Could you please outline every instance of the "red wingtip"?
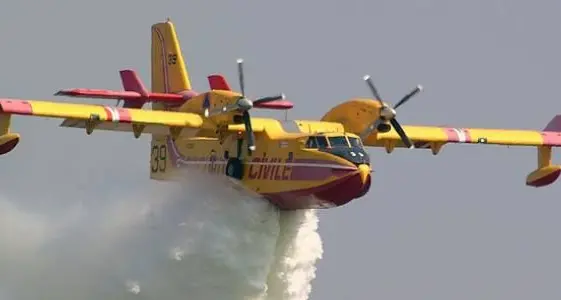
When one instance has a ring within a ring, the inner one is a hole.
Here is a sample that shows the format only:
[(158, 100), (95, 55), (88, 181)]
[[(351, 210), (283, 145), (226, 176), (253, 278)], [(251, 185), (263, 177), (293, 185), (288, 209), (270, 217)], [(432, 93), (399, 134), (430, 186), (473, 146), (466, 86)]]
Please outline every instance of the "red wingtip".
[(220, 90), (231, 91), (231, 89), (228, 83), (223, 75), (217, 74), (212, 74), (207, 77), (211, 89), (214, 90)]

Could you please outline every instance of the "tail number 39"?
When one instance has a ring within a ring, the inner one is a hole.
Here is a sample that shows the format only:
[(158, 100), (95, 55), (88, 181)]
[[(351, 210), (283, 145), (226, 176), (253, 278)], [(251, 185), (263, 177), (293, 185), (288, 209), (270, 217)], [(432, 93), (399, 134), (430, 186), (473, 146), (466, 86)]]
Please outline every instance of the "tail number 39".
[(165, 172), (166, 168), (167, 158), (167, 148), (165, 144), (160, 144), (162, 145), (154, 145), (151, 150), (151, 170), (153, 173), (160, 172)]

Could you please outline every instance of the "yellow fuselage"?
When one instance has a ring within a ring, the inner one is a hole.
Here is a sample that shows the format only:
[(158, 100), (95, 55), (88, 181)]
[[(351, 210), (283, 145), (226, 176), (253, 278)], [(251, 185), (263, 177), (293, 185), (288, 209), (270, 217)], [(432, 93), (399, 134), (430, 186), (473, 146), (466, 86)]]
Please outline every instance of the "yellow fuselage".
[[(353, 147), (349, 144), (345, 146), (334, 145), (320, 146), (310, 145), (308, 140), (317, 136), (326, 140), (333, 139), (348, 142), (348, 138), (357, 140), (357, 136), (343, 133), (342, 128), (332, 123), (331, 133), (314, 133), (312, 124), (324, 123), (321, 127), (326, 129), (327, 122), (293, 121), (285, 122), (269, 119), (254, 119), (255, 123), (266, 122), (265, 126), (267, 130), (255, 134), (256, 150), (249, 153), (246, 145), (245, 133), (233, 134), (222, 140), (215, 137), (180, 138), (174, 142), (171, 137), (163, 137), (153, 143), (151, 178), (161, 180), (172, 180), (181, 176), (181, 170), (201, 170), (225, 176), (232, 175), (227, 169), (235, 167), (231, 161), (238, 158), (241, 163), (235, 177), (246, 188), (263, 196), (282, 209), (324, 208), (342, 205), (365, 194), (370, 188), (370, 168), (368, 156), (361, 145)], [(296, 132), (287, 132), (290, 124)]]

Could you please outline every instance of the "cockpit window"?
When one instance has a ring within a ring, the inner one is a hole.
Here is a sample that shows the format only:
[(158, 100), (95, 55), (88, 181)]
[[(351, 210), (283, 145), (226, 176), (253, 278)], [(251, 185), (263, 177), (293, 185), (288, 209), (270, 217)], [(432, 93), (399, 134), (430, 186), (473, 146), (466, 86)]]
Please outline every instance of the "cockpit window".
[(326, 137), (322, 136), (318, 136), (316, 137), (319, 148), (325, 148), (329, 147), (329, 145), (327, 141)]
[(309, 137), (306, 143), (306, 148), (316, 149), (319, 148), (326, 148), (329, 146), (327, 141), (326, 137), (322, 136), (312, 136), (310, 137)]
[(351, 147), (359, 147), (359, 148), (363, 147), (362, 143), (360, 139), (356, 137), (348, 137), (349, 141), (351, 145)]
[(319, 147), (318, 146), (317, 142), (316, 137), (309, 137), (306, 143), (306, 148), (310, 148), (314, 149)]
[(335, 137), (329, 137), (329, 140), (331, 147), (349, 147), (349, 145), (345, 136), (337, 136)]

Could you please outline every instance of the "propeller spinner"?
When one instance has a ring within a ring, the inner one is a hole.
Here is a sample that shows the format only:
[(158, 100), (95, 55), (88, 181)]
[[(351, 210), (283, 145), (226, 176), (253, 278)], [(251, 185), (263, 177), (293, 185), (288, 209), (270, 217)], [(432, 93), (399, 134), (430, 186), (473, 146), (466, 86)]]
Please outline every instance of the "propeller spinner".
[(241, 97), (236, 102), (236, 103), (212, 110), (206, 109), (204, 113), (206, 118), (207, 117), (233, 111), (238, 111), (242, 112), (242, 118), (247, 136), (248, 152), (255, 151), (255, 139), (251, 123), (251, 118), (249, 112), (249, 110), (255, 107), (259, 108), (260, 104), (274, 101), (283, 100), (285, 99), (285, 95), (281, 93), (280, 95), (264, 97), (259, 98), (253, 101), (246, 97), (245, 90), (245, 86), (243, 66), (243, 59), (237, 59), (239, 84), (241, 92)]
[(396, 109), (408, 101), (417, 94), (422, 91), (422, 86), (419, 85), (405, 96), (392, 107), (390, 107), (382, 100), (370, 76), (366, 75), (362, 78), (365, 80), (374, 96), (380, 104), (379, 118), (370, 124), (360, 135), (363, 140), (367, 138), (371, 134), (377, 130), (384, 129), (380, 131), (389, 131), (389, 127), (386, 122), (390, 123), (396, 131), (402, 140), (405, 146), (409, 148), (413, 148), (413, 144), (404, 131), (400, 124), (395, 117), (396, 117)]

